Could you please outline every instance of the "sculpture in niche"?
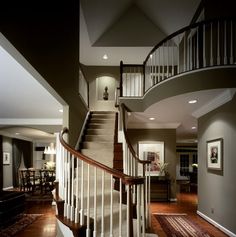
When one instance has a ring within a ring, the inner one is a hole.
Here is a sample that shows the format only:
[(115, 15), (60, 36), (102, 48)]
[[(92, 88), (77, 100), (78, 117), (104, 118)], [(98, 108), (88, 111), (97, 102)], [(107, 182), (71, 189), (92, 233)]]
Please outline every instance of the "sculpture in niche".
[(105, 90), (103, 94), (103, 98), (104, 100), (108, 100), (109, 93), (108, 92), (108, 87), (106, 85)]

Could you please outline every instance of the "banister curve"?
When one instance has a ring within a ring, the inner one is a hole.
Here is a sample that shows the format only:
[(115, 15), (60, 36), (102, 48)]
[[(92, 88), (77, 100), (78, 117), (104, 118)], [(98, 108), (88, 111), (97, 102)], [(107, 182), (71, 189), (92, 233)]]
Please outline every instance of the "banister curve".
[(73, 148), (67, 143), (65, 141), (63, 138), (63, 135), (69, 133), (69, 129), (65, 127), (64, 127), (59, 136), (60, 141), (63, 147), (68, 150), (71, 154), (80, 159), (91, 165), (101, 169), (112, 175), (117, 178), (121, 179), (122, 180), (124, 184), (130, 185), (139, 184), (143, 184), (145, 179), (144, 177), (138, 176), (133, 176), (127, 175), (117, 170), (111, 168), (92, 159), (84, 155), (77, 151)]
[(154, 46), (153, 48), (149, 53), (144, 61), (144, 65), (146, 64), (151, 54), (164, 43), (169, 40), (180, 34), (189, 30), (193, 28), (194, 28), (205, 25), (209, 23), (212, 23), (220, 21), (231, 20), (236, 20), (236, 18), (234, 17), (225, 17), (221, 18), (213, 18), (206, 20), (194, 23), (183, 28), (169, 35), (161, 41)]
[(152, 161), (144, 160), (140, 160), (138, 156), (134, 150), (132, 146), (128, 136), (127, 131), (125, 120), (125, 115), (124, 117), (125, 111), (129, 111), (128, 107), (123, 103), (121, 105), (123, 117), (122, 116), (123, 130), (127, 144), (128, 147), (133, 157), (134, 158), (139, 162), (137, 163), (146, 164), (150, 164), (151, 162)]

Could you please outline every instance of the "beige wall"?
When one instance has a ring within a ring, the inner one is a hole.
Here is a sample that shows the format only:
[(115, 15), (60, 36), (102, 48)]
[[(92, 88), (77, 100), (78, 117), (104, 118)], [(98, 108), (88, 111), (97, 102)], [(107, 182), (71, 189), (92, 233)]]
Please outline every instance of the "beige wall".
[[(236, 137), (236, 96), (233, 100), (205, 115), (200, 118), (198, 124), (198, 211), (218, 224), (230, 231), (236, 234), (236, 227), (235, 223), (236, 217), (235, 207), (236, 193), (236, 187), (235, 182), (236, 178), (236, 174), (235, 170), (236, 166), (236, 161), (235, 157), (236, 149), (235, 145)], [(208, 140), (218, 139), (216, 138), (223, 138), (223, 170), (221, 171), (207, 170), (206, 154), (206, 145)]]
[(130, 139), (132, 145), (135, 151), (138, 152), (138, 142), (141, 141), (163, 141), (164, 143), (164, 161), (170, 164), (168, 166), (168, 171), (170, 175), (171, 181), (171, 197), (172, 199), (176, 198), (176, 158), (176, 130), (174, 129), (128, 129), (128, 135)]
[[(115, 105), (115, 93), (114, 95), (115, 88), (119, 86), (119, 82), (120, 76), (119, 72), (120, 68), (117, 66), (89, 66), (81, 65), (82, 69), (85, 76), (89, 82), (89, 104), (90, 110), (104, 110), (117, 111), (117, 108), (113, 105)], [(101, 100), (101, 96), (104, 90), (105, 89), (101, 87), (108, 83), (105, 82), (105, 81), (109, 82), (108, 85), (108, 92), (113, 94), (110, 94), (110, 99), (106, 101)], [(113, 88), (113, 90), (109, 90), (109, 86)]]

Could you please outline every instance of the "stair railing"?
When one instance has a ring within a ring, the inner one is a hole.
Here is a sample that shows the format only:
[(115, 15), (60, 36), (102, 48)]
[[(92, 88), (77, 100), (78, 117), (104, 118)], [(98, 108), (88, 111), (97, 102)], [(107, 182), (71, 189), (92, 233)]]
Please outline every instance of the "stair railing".
[[(86, 156), (75, 150), (63, 140), (63, 135), (68, 134), (68, 129), (64, 128), (60, 135), (60, 140), (63, 168), (62, 176), (59, 185), (59, 189), (64, 189), (59, 193), (63, 193), (64, 205), (64, 218), (60, 217), (64, 224), (66, 219), (75, 226), (79, 225), (82, 227), (86, 228), (86, 236), (99, 236), (108, 236), (107, 233), (104, 233), (105, 227), (105, 215), (108, 209), (104, 207), (109, 204), (109, 223), (110, 227), (109, 236), (114, 236), (113, 235), (113, 226), (114, 224), (113, 215), (115, 208), (119, 208), (119, 236), (134, 237), (134, 228), (137, 233), (136, 236), (145, 236), (145, 206), (145, 191), (144, 189), (145, 181), (143, 177), (139, 177), (132, 175), (128, 175), (104, 165)], [(113, 196), (114, 191), (114, 178), (119, 179), (119, 205), (115, 207)], [(105, 203), (105, 187), (106, 185), (105, 180), (109, 180), (110, 196), (110, 201)], [(136, 203), (137, 207), (137, 222), (136, 226), (133, 226), (133, 208)], [(125, 219), (127, 224), (126, 233), (124, 236), (124, 226), (121, 226)], [(136, 202), (135, 204), (132, 196), (135, 189)], [(102, 213), (100, 221), (97, 216), (98, 211)], [(124, 190), (123, 186), (125, 186), (126, 199), (124, 201)], [(99, 202), (101, 205), (101, 210), (98, 209)], [(93, 193), (94, 198), (91, 198), (91, 193)], [(124, 205), (126, 209), (124, 212)]]
[[(120, 63), (121, 81), (121, 97), (143, 96), (149, 89), (162, 82), (177, 75), (196, 70), (214, 67), (219, 67), (236, 66), (236, 52), (235, 48), (236, 42), (236, 22), (235, 18), (224, 18), (220, 19), (212, 19), (196, 23), (183, 28), (170, 35), (157, 44), (151, 51), (146, 58), (143, 65), (131, 65)], [(137, 70), (142, 67), (143, 76), (135, 77), (133, 72)], [(143, 93), (139, 94), (139, 88), (140, 80), (142, 83)]]
[[(151, 223), (150, 210), (150, 165), (151, 161), (145, 160), (141, 160), (135, 151), (130, 141), (127, 131), (128, 113), (130, 112), (128, 108), (125, 104), (122, 103), (121, 106), (122, 115), (123, 137), (123, 157), (124, 173), (128, 175), (134, 176), (138, 176), (140, 175), (145, 178), (145, 206), (146, 228), (150, 228)], [(134, 195), (134, 199), (136, 198)]]

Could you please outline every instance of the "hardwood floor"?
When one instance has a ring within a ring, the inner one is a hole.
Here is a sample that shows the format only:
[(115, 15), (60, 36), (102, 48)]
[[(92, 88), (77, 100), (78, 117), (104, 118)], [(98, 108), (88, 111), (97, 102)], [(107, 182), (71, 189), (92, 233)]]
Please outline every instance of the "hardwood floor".
[[(212, 225), (207, 222), (196, 214), (197, 206), (197, 195), (194, 193), (181, 193), (177, 195), (178, 202), (156, 202), (151, 203), (151, 213), (184, 213), (188, 214), (189, 218), (200, 225), (215, 237), (225, 237), (228, 236)], [(27, 205), (26, 213), (45, 214), (30, 225), (24, 230), (14, 236), (16, 237), (30, 237), (34, 236), (41, 237), (56, 237), (56, 227), (55, 206), (52, 206), (51, 203), (35, 203), (31, 202), (31, 203)], [(157, 220), (152, 216), (152, 229), (154, 233), (156, 233), (160, 237), (167, 237)]]
[(34, 236), (41, 237), (55, 237), (56, 235), (56, 226), (55, 207), (49, 202), (29, 202), (31, 203), (27, 203), (26, 212), (27, 213), (39, 214), (43, 214), (44, 215), (40, 217), (29, 226), (14, 236), (15, 237), (30, 237)]
[[(229, 236), (225, 234), (202, 218), (196, 213), (197, 209), (197, 194), (195, 193), (180, 193), (178, 194), (177, 195), (177, 202), (168, 202), (170, 203), (163, 202), (159, 202), (151, 203), (151, 212), (154, 213), (186, 213), (188, 216), (190, 220), (192, 220), (199, 225), (213, 236), (218, 237), (225, 237)], [(158, 234), (159, 237), (168, 237), (164, 232), (161, 227), (158, 221), (152, 216), (151, 223), (153, 232), (157, 234)]]

